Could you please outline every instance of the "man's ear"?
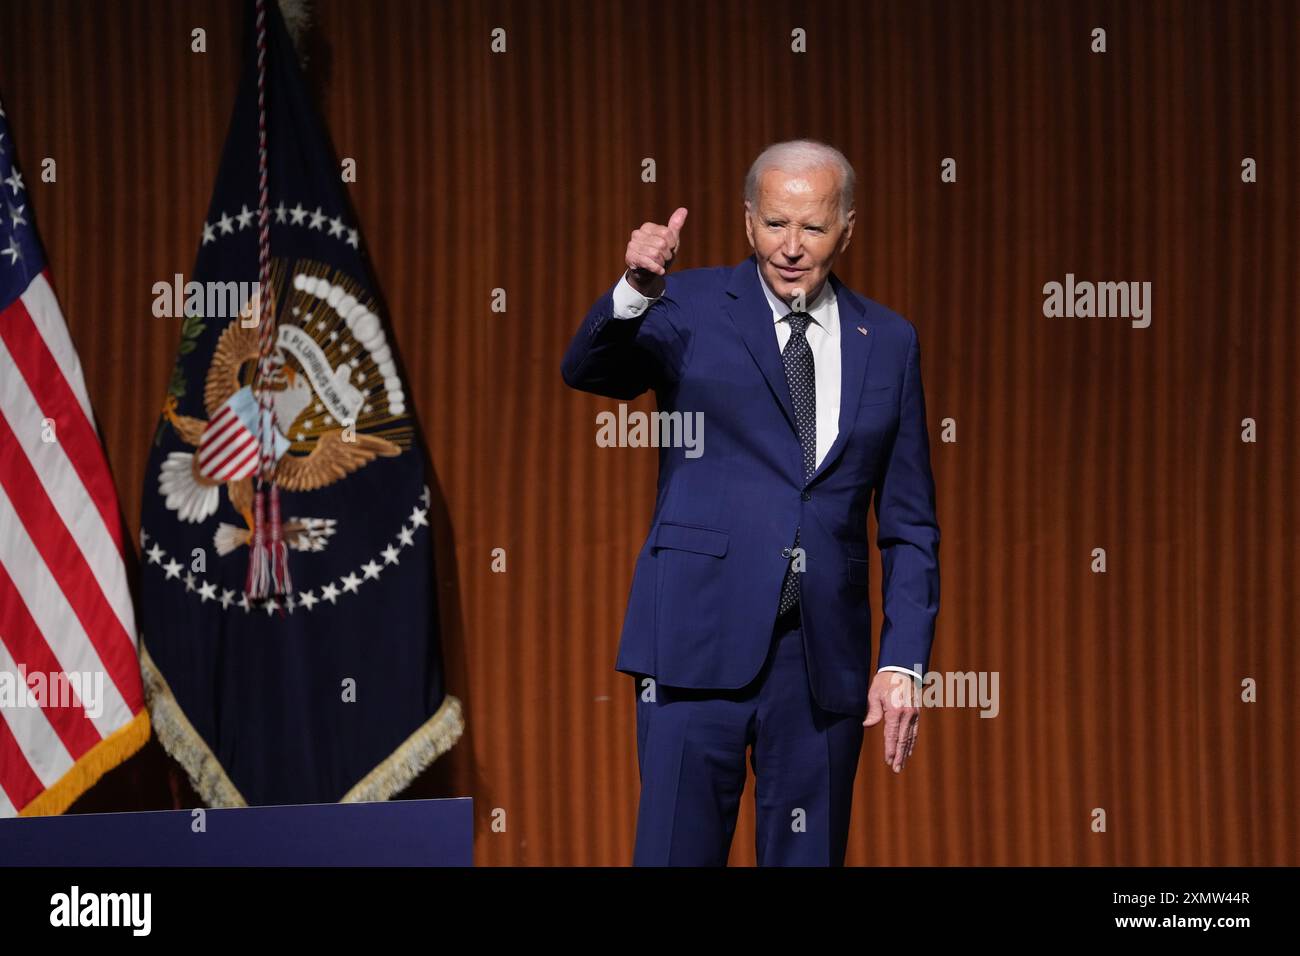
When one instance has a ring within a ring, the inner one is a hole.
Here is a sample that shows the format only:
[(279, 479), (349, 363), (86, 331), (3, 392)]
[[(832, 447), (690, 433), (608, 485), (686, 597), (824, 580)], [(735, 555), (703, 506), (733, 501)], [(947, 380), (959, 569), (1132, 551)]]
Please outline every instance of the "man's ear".
[(847, 248), (851, 237), (855, 221), (855, 209), (851, 208), (845, 216), (845, 230), (840, 242), (839, 251), (842, 252)]
[(745, 227), (747, 238), (752, 248), (756, 248), (755, 243), (751, 216), (752, 210), (749, 202), (747, 199), (744, 203), (745, 214), (744, 219)]

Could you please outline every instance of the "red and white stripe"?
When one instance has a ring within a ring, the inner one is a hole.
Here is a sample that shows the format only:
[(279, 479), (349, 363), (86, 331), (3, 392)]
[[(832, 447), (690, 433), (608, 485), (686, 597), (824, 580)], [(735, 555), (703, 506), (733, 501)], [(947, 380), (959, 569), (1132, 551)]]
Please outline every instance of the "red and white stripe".
[(224, 482), (238, 480), (252, 475), (259, 466), (259, 448), (257, 439), (235, 412), (229, 401), (219, 411), (209, 423), (203, 434), (198, 452), (200, 472), (208, 478)]
[(0, 672), (10, 671), (29, 704), (35, 703), (19, 672), (103, 674), (102, 713), (93, 718), (79, 700), (69, 707), (47, 700), (44, 706), (0, 706), (0, 817), (15, 815), (63, 777), (90, 750), (132, 720), (144, 707), (138, 658), (136, 625), (125, 572), (122, 534), (115, 489), (99, 441), (80, 365), (46, 273), (38, 275), (19, 299), (0, 312)]

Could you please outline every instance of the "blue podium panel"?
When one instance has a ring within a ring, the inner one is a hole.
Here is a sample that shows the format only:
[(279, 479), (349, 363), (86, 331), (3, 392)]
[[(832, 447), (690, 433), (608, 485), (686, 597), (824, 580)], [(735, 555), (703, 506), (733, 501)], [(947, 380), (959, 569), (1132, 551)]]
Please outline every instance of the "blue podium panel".
[(68, 815), (0, 820), (0, 865), (13, 866), (473, 866), (473, 802), (471, 797), (455, 798), (193, 810)]

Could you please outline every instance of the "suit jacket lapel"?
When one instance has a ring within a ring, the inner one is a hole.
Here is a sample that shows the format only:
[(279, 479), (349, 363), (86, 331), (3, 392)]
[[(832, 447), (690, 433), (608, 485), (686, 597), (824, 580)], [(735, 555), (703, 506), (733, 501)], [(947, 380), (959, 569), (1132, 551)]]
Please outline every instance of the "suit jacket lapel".
[(856, 421), (860, 397), (875, 336), (862, 305), (832, 272), (829, 279), (836, 293), (840, 330), (841, 366), (840, 411), (837, 438), (816, 470), (810, 482), (816, 481), (824, 471), (831, 467), (845, 448)]
[(767, 383), (774, 398), (781, 408), (793, 432), (797, 435), (797, 425), (773, 321), (772, 311), (759, 283), (755, 256), (751, 255), (733, 270), (726, 291), (732, 300), (725, 305), (725, 310)]
[[(733, 269), (726, 291), (731, 300), (725, 310), (763, 376), (796, 438), (798, 431), (789, 389), (773, 323), (772, 311), (759, 283), (755, 256), (751, 256)], [(840, 328), (841, 378), (839, 426), (837, 438), (809, 482), (816, 481), (842, 454), (856, 421), (861, 393), (875, 337), (863, 306), (832, 272), (829, 279), (836, 294)]]

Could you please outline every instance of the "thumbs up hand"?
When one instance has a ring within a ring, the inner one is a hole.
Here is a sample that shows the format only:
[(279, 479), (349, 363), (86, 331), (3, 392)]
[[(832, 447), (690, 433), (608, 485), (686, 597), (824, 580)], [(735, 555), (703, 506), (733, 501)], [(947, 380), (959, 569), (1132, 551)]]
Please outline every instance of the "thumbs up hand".
[(665, 276), (676, 256), (680, 242), (680, 233), (689, 212), (685, 207), (679, 207), (673, 213), (666, 226), (647, 222), (632, 232), (626, 251), (625, 260), (628, 270), (627, 279), (641, 294), (652, 297), (662, 294)]

